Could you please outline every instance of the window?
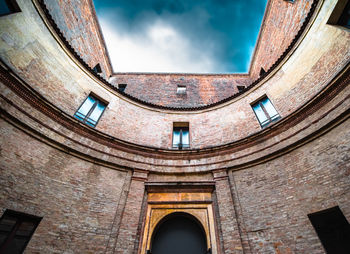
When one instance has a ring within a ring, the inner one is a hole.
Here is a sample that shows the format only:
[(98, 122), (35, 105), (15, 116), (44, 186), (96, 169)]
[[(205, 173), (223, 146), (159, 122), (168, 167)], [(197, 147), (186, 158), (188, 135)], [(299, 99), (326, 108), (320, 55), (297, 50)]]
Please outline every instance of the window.
[(0, 253), (5, 254), (17, 254), (23, 253), (24, 250), (41, 220), (42, 218), (10, 210), (6, 210), (0, 220)]
[(240, 92), (244, 91), (245, 87), (246, 86), (237, 85), (237, 88), (239, 92)]
[(257, 103), (252, 104), (252, 107), (255, 114), (258, 119), (261, 126), (264, 127), (268, 126), (271, 123), (279, 119), (280, 117), (278, 113), (275, 109), (268, 97), (264, 96), (264, 97), (256, 102)]
[(328, 254), (346, 254), (350, 253), (350, 227), (349, 223), (338, 206), (328, 209), (308, 215), (309, 218), (323, 246)]
[(96, 96), (90, 94), (87, 98), (79, 108), (77, 112), (74, 115), (74, 117), (92, 127), (95, 127), (106, 107), (106, 103), (105, 103), (100, 100), (96, 98)]
[(127, 84), (118, 84), (118, 90), (121, 92), (125, 92), (125, 90), (127, 86)]
[(21, 11), (16, 1), (12, 0), (0, 0), (0, 16), (1, 16)]
[(262, 69), (261, 67), (259, 75), (262, 76), (263, 76), (267, 73), (266, 72), (263, 67)]
[(182, 123), (173, 123), (173, 146), (174, 148), (178, 148), (180, 150), (183, 148), (188, 148), (189, 146), (189, 124), (187, 123)]
[(181, 95), (186, 94), (186, 86), (182, 85), (178, 85), (177, 88), (177, 94)]
[(339, 0), (334, 9), (327, 23), (333, 25), (343, 26), (344, 27), (350, 29), (350, 0)]
[(339, 25), (350, 29), (350, 1), (348, 1), (339, 19), (337, 24)]
[(98, 74), (102, 73), (102, 70), (100, 64), (98, 63), (93, 69), (94, 72)]

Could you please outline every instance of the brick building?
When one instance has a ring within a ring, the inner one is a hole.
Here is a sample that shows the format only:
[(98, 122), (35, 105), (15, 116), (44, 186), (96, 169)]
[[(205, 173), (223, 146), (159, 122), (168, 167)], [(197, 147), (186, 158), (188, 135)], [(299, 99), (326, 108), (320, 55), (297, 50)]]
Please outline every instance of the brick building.
[(181, 74), (113, 73), (91, 0), (7, 0), (7, 9), (0, 17), (0, 216), (0, 253), (76, 253), (158, 253), (166, 232), (180, 224), (183, 231), (191, 228), (198, 233), (206, 253), (349, 253), (350, 187), (350, 134), (349, 107), (350, 57), (349, 0), (269, 0), (250, 69), (248, 74)]

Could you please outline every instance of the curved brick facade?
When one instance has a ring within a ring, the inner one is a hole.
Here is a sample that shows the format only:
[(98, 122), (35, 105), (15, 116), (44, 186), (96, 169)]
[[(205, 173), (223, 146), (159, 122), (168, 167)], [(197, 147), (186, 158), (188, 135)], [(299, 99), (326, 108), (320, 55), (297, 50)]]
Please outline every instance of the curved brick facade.
[[(129, 83), (126, 92), (147, 103), (144, 103), (118, 92), (110, 85), (97, 77), (78, 58), (58, 33), (41, 1), (18, 0), (21, 12), (0, 17), (0, 52), (1, 56), (0, 77), (0, 162), (0, 212), (9, 209), (43, 217), (26, 249), (26, 253), (144, 253), (149, 246), (148, 231), (165, 208), (175, 212), (188, 212), (203, 222), (213, 253), (326, 253), (306, 215), (338, 205), (345, 217), (350, 221), (349, 170), (349, 153), (350, 35), (348, 29), (326, 24), (337, 2), (332, 0), (318, 1), (302, 30), (301, 25), (311, 9), (311, 1), (298, 1), (294, 4), (275, 0), (269, 2), (250, 73), (243, 75), (117, 74), (115, 82)], [(63, 35), (73, 46), (82, 31), (69, 29), (59, 20), (60, 12), (67, 21), (75, 12), (86, 11), (79, 22), (84, 23), (92, 14), (90, 1), (80, 3), (90, 8), (66, 12), (68, 2), (46, 1), (47, 7), (55, 21), (63, 31)], [(106, 101), (108, 105), (96, 127), (90, 128), (72, 116), (91, 92)], [(282, 118), (262, 130), (250, 105), (264, 95), (268, 96)], [(181, 150), (172, 149), (172, 130), (174, 122), (189, 122), (190, 148)], [(208, 107), (201, 106), (217, 102), (237, 92), (237, 83), (247, 86), (256, 79), (257, 65), (269, 69), (284, 51), (283, 57), (269, 73), (243, 92), (222, 103)], [(180, 100), (174, 91), (179, 81), (189, 86), (187, 97)], [(97, 30), (83, 35), (91, 37), (86, 47), (94, 45), (100, 36)], [(179, 110), (158, 106), (191, 107), (191, 110)], [(301, 31), (289, 51), (284, 50), (295, 37)], [(84, 26), (78, 26), (85, 31), (94, 31)], [(102, 43), (94, 51), (104, 50)], [(157, 93), (146, 92), (158, 87)], [(266, 58), (273, 47), (275, 53)], [(81, 53), (86, 49), (74, 48)], [(92, 59), (82, 58), (89, 64)], [(275, 43), (265, 44), (275, 38)]]

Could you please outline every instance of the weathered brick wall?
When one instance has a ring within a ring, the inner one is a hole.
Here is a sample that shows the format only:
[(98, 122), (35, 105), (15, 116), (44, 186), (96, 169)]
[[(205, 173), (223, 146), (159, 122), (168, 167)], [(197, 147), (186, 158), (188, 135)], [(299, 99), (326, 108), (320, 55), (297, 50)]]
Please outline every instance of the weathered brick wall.
[(26, 253), (104, 253), (111, 236), (113, 224), (118, 224), (120, 217), (115, 218), (119, 204), (123, 203), (120, 198), (124, 188), (124, 183), (127, 176), (125, 172), (115, 170), (85, 161), (60, 151), (33, 138), (1, 119), (0, 121), (0, 217), (6, 208), (43, 217), (34, 235), (26, 249)]
[[(195, 107), (214, 103), (229, 97), (238, 92), (237, 86), (241, 86), (245, 87), (251, 83), (251, 80), (248, 75), (201, 75), (179, 74), (114, 74), (110, 82), (116, 86), (119, 84), (128, 84), (124, 92), (134, 96), (144, 101), (159, 105), (182, 108), (183, 107)], [(186, 95), (178, 95), (176, 92), (178, 85), (186, 86)]]
[(66, 39), (75, 50), (84, 60), (88, 65), (92, 68), (99, 63), (103, 73), (103, 77), (107, 78), (110, 76), (112, 71), (104, 41), (98, 22), (92, 0), (72, 0), (68, 1), (62, 0), (44, 0), (45, 3), (50, 13)]
[[(143, 145), (165, 148), (170, 148), (172, 140), (172, 122), (189, 122), (191, 148), (200, 148), (232, 142), (253, 134), (261, 130), (250, 104), (263, 95), (267, 94), (283, 118), (293, 112), (314, 96), (343, 68), (350, 56), (350, 35), (346, 31), (333, 26), (324, 25), (335, 1), (327, 2), (322, 10), (309, 33), (297, 50), (277, 73), (263, 84), (254, 89), (249, 91), (230, 103), (223, 107), (201, 112), (185, 113), (154, 110), (133, 104), (124, 98), (114, 94), (80, 70), (76, 66), (54, 40), (43, 24), (36, 18), (36, 14), (29, 2), (19, 2), (23, 7), (23, 15), (14, 15), (1, 20), (2, 38), (0, 42), (2, 59), (17, 73), (47, 99), (62, 110), (70, 115), (74, 113), (89, 93), (93, 92), (109, 102), (108, 106), (96, 128), (119, 139)], [(172, 90), (173, 97), (177, 97), (175, 90)], [(140, 94), (146, 93), (142, 87)]]
[[(350, 36), (347, 31), (325, 24), (335, 1), (327, 1), (303, 43), (276, 74), (264, 83), (222, 107), (196, 112), (180, 112), (164, 111), (141, 106), (115, 94), (80, 70), (61, 49), (39, 18), (30, 1), (18, 0), (24, 12), (0, 18), (0, 52), (2, 60), (37, 93), (41, 94), (43, 98), (35, 97), (29, 91), (26, 97), (8, 84), (0, 83), (0, 212), (7, 208), (44, 217), (27, 249), (27, 253), (75, 252), (79, 253), (132, 252), (135, 248), (140, 227), (138, 223), (144, 189), (143, 182), (146, 177), (135, 176), (130, 186), (131, 173), (117, 170), (122, 167), (128, 170), (138, 168), (158, 172), (149, 175), (148, 181), (202, 181), (213, 180), (209, 170), (246, 167), (230, 173), (230, 182), (225, 179), (217, 184), (218, 217), (222, 219), (220, 237), (227, 252), (241, 252), (237, 231), (240, 235), (243, 249), (255, 253), (323, 253), (320, 243), (306, 215), (338, 204), (350, 221), (349, 188), (349, 120), (322, 136), (322, 129), (349, 109), (350, 85), (314, 109), (298, 124), (291, 126), (285, 125), (279, 134), (270, 138), (271, 131), (262, 132), (268, 135), (249, 147), (239, 146), (225, 154), (208, 153), (201, 158), (191, 159), (189, 152), (181, 157), (168, 159), (164, 154), (148, 153), (140, 148), (115, 146), (101, 142), (105, 133), (136, 144), (167, 148), (171, 146), (172, 121), (186, 121), (190, 123), (191, 147), (198, 148), (218, 145), (243, 139), (261, 130), (249, 104), (266, 93), (284, 118), (306, 103), (329, 84), (332, 79), (347, 64), (350, 53)], [(47, 105), (44, 98), (71, 116), (91, 91), (110, 102), (108, 107), (97, 127), (102, 133), (91, 131), (88, 136), (84, 131), (90, 128), (72, 128), (64, 121), (51, 116), (35, 103)], [(302, 147), (267, 162), (261, 162), (275, 152), (279, 154), (295, 143)], [(307, 135), (316, 137), (311, 143), (302, 144)], [(230, 219), (237, 216), (237, 224)], [(228, 191), (231, 186), (233, 197)], [(171, 156), (175, 151), (167, 151)]]
[(338, 205), (344, 214), (348, 221), (350, 221), (350, 162), (349, 158), (350, 150), (350, 132), (350, 120), (344, 123), (325, 135), (287, 154), (268, 162), (239, 171), (232, 172), (231, 179), (231, 185), (236, 187), (237, 204), (235, 204), (240, 213), (240, 226), (246, 230), (253, 253), (281, 253), (316, 254), (325, 252), (307, 216), (309, 214)]
[(256, 79), (259, 75), (261, 67), (266, 71), (269, 69), (288, 47), (300, 29), (308, 13), (313, 2), (313, 0), (298, 0), (293, 3), (281, 0), (270, 0), (265, 15), (263, 22), (264, 22), (260, 32), (259, 39), (255, 51), (251, 65), (250, 74), (252, 79)]

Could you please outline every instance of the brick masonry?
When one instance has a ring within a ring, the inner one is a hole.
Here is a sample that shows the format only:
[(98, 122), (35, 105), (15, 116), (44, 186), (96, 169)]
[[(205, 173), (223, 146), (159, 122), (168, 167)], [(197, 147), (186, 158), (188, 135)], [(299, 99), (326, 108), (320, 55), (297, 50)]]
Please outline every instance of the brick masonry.
[(102, 71), (102, 76), (107, 79), (110, 76), (112, 71), (105, 44), (96, 15), (92, 0), (72, 0), (68, 1), (62, 0), (44, 0), (45, 3), (57, 25), (71, 45), (91, 68), (98, 64), (100, 64)]
[(85, 161), (59, 151), (31, 137), (1, 119), (0, 150), (1, 155), (0, 173), (0, 210), (2, 214), (7, 208), (43, 217), (41, 222), (27, 248), (25, 253), (103, 253), (109, 240), (114, 219), (123, 190), (127, 174), (121, 171), (114, 170)]
[[(307, 217), (308, 214), (338, 205), (350, 221), (349, 185), (350, 179), (349, 148), (349, 78), (344, 73), (341, 84), (333, 85), (332, 79), (346, 68), (350, 54), (349, 31), (325, 24), (336, 1), (325, 1), (310, 31), (297, 50), (276, 73), (257, 87), (225, 105), (205, 111), (182, 112), (164, 111), (145, 107), (113, 93), (84, 72), (67, 55), (49, 32), (30, 1), (18, 0), (23, 12), (2, 17), (0, 21), (0, 54), (5, 66), (1, 63), (0, 108), (0, 215), (6, 208), (44, 217), (26, 249), (26, 253), (136, 253), (142, 228), (142, 218), (145, 189), (144, 182), (203, 182), (216, 180), (214, 200), (221, 253), (317, 253), (325, 253)], [(95, 130), (79, 124), (72, 116), (81, 103), (91, 91), (109, 101), (108, 107)], [(249, 104), (264, 94), (268, 95), (282, 116), (281, 122), (262, 131)], [(189, 121), (192, 152), (170, 150), (172, 125), (173, 121)], [(310, 103), (312, 105), (305, 116), (297, 115), (298, 111)], [(219, 152), (214, 146), (237, 141)], [(299, 1), (294, 5), (280, 1), (290, 8), (306, 2)], [(10, 80), (9, 69), (3, 76), (6, 65), (12, 70)], [(323, 99), (317, 102), (313, 101), (316, 95)], [(18, 77), (26, 82), (12, 81)]]
[(350, 120), (312, 142), (294, 151), (274, 160), (244, 170), (231, 172), (231, 185), (237, 189), (233, 191), (237, 199), (236, 209), (240, 211), (238, 215), (241, 225), (247, 232), (252, 253), (283, 253), (314, 254), (325, 253), (323, 248), (307, 216), (308, 214), (336, 206), (340, 207), (346, 218), (350, 222), (350, 184), (350, 155), (349, 134)]

